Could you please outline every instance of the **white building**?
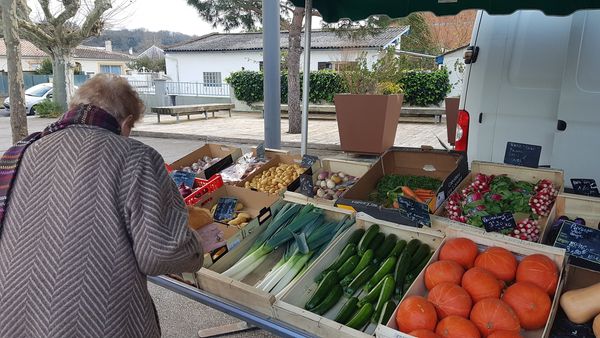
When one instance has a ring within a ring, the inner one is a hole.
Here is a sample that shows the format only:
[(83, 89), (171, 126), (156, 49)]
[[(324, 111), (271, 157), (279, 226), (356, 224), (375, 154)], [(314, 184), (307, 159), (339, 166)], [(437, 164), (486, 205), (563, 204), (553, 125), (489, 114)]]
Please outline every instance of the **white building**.
[(444, 66), (448, 70), (449, 76), (449, 81), (452, 86), (451, 92), (446, 96), (451, 97), (457, 97), (461, 95), (463, 89), (465, 64), (464, 61), (464, 54), (468, 46), (469, 45), (465, 45), (456, 49), (448, 51), (442, 55), (438, 56), (436, 61), (440, 66)]
[[(198, 82), (207, 85), (220, 85), (233, 71), (248, 70), (258, 71), (262, 69), (262, 50), (263, 40), (262, 33), (212, 33), (165, 49), (165, 54), (167, 75), (175, 81), (186, 82)], [(382, 49), (392, 46), (399, 48), (402, 35), (409, 31), (409, 27), (396, 27), (382, 30), (379, 34), (356, 39), (352, 39), (341, 36), (337, 32), (325, 31), (313, 31), (311, 42), (311, 70), (330, 69), (339, 69), (349, 62), (353, 62), (364, 52), (370, 65), (374, 63)], [(281, 32), (280, 45), (283, 50), (288, 48), (288, 32)], [(303, 68), (303, 58), (300, 63)]]

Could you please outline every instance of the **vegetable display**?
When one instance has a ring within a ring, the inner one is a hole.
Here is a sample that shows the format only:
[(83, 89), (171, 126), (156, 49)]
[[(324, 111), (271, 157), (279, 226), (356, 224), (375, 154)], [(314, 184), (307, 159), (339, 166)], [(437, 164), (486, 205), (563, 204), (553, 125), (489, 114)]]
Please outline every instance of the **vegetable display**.
[(338, 198), (347, 190), (357, 182), (358, 178), (347, 174), (343, 172), (335, 172), (321, 171), (317, 177), (314, 188), (314, 193), (316, 197), (328, 200), (334, 200)]
[[(440, 249), (439, 260), (426, 267), (424, 275), (425, 286), (428, 291), (427, 295), (407, 297), (403, 300), (397, 310), (396, 323), (400, 331), (407, 333), (417, 330), (426, 330), (433, 331), (442, 337), (520, 337), (522, 330), (536, 330), (544, 328), (550, 316), (553, 295), (556, 291), (558, 278), (558, 267), (549, 257), (539, 254), (534, 254), (523, 257), (519, 263), (514, 253), (500, 247), (487, 247), (473, 256), (473, 248), (477, 248), (477, 244), (468, 238), (453, 238), (447, 240)], [(586, 321), (596, 314), (592, 311), (585, 314)], [(584, 311), (581, 305), (572, 306)]]
[(388, 208), (397, 207), (394, 203), (398, 195), (413, 199), (421, 203), (426, 203), (435, 196), (435, 193), (443, 183), (439, 180), (431, 177), (423, 176), (415, 176), (390, 174), (382, 177), (377, 184), (376, 191), (371, 194), (370, 199)]
[(479, 227), (485, 226), (481, 217), (509, 212), (515, 215), (516, 227), (502, 230), (503, 233), (512, 237), (535, 242), (539, 240), (540, 230), (538, 223), (539, 218), (548, 216), (558, 193), (557, 188), (548, 180), (541, 180), (535, 184), (523, 181), (515, 181), (504, 175), (493, 176), (479, 173), (471, 183), (461, 191), (453, 193), (448, 199), (445, 208), (448, 217), (453, 220)]
[(218, 162), (223, 158), (221, 158), (217, 157), (213, 158), (209, 156), (205, 156), (202, 158), (197, 160), (195, 163), (191, 164), (191, 166), (182, 168), (182, 170), (188, 172), (198, 174), (202, 173), (202, 172)]
[(280, 193), (286, 190), (287, 186), (297, 179), (300, 175), (306, 171), (306, 169), (297, 164), (288, 164), (282, 163), (277, 166), (272, 167), (253, 178), (250, 182), (245, 182), (245, 187), (251, 189), (272, 194)]
[[(285, 248), (283, 256), (278, 262), (255, 286), (267, 292), (278, 293), (295, 279), (300, 277), (308, 266), (328, 245), (332, 240), (341, 234), (355, 222), (347, 216), (338, 221), (331, 221), (326, 219), (323, 210), (311, 205), (302, 206), (294, 203), (286, 203), (273, 217), (267, 227), (258, 237), (245, 256), (222, 274), (237, 280), (243, 280), (266, 260), (271, 253), (279, 248)], [(341, 297), (342, 290), (332, 290), (337, 282), (337, 271), (332, 269), (329, 276), (321, 282), (327, 286), (327, 293), (319, 296), (328, 296), (328, 303), (335, 302)], [(325, 311), (327, 306), (323, 306), (318, 311)]]
[[(326, 313), (337, 322), (355, 329), (363, 331), (369, 327), (369, 323), (386, 323), (392, 315), (396, 307), (396, 300), (401, 298), (403, 293), (413, 281), (425, 265), (423, 261), (428, 261), (432, 252), (428, 245), (414, 239), (408, 243), (394, 234), (385, 235), (377, 224), (373, 224), (366, 229), (356, 229), (350, 236), (337, 259), (322, 271), (316, 278), (318, 285), (304, 306), (309, 311), (322, 315)], [(400, 275), (395, 274), (399, 259), (403, 260), (403, 268), (407, 272)], [(343, 289), (344, 295), (340, 296), (335, 292), (334, 298), (332, 290)]]

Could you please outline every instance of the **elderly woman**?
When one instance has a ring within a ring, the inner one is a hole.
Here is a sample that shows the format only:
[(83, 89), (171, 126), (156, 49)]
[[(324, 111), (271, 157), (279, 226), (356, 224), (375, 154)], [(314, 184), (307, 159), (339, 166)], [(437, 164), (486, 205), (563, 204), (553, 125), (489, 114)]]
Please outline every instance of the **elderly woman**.
[(0, 161), (0, 337), (159, 337), (160, 329), (156, 312), (147, 288), (146, 275), (197, 271), (202, 265), (202, 248), (188, 226), (188, 214), (177, 188), (166, 172), (163, 159), (154, 149), (128, 137), (133, 125), (143, 113), (144, 105), (125, 79), (110, 75), (97, 75), (81, 86), (63, 117), (40, 133), (33, 134), (7, 151)]

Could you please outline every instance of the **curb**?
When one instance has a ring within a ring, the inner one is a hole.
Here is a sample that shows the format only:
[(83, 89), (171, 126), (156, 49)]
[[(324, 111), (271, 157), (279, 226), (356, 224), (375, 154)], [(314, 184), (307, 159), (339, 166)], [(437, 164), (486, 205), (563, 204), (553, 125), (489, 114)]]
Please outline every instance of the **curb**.
[[(221, 143), (244, 144), (257, 144), (260, 140), (249, 138), (236, 138), (222, 137), (203, 135), (186, 134), (146, 131), (141, 131), (131, 130), (131, 136), (173, 139), (192, 140), (196, 140), (208, 143)], [(308, 148), (311, 149), (320, 150), (341, 151), (340, 146), (336, 144), (308, 143)], [(281, 142), (282, 147), (298, 148), (302, 147), (300, 142)]]

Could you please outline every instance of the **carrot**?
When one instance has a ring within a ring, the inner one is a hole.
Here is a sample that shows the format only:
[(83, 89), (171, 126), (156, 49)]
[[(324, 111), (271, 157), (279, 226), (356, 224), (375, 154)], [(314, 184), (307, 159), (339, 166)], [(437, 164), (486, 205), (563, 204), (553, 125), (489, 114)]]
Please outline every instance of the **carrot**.
[(408, 197), (415, 199), (416, 201), (420, 203), (424, 203), (424, 201), (417, 196), (413, 190), (406, 186), (402, 186), (402, 193)]

